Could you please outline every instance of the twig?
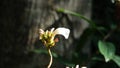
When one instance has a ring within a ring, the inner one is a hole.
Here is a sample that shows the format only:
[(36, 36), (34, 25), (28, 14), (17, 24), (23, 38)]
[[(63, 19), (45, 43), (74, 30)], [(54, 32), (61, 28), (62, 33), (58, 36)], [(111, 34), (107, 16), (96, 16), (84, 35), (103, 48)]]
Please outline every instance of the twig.
[(115, 30), (114, 28), (113, 30), (112, 30), (105, 36), (103, 40), (104, 40), (104, 41), (110, 37)]
[(49, 64), (47, 68), (50, 68), (52, 64), (53, 60), (52, 54), (50, 48), (48, 48), (48, 52), (50, 56), (50, 60)]

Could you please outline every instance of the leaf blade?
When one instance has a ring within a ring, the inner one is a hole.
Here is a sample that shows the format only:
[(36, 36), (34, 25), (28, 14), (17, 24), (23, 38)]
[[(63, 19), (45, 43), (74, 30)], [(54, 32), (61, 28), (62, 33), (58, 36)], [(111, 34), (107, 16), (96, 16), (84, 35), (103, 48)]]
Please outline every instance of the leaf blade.
[(114, 44), (113, 44), (109, 42), (99, 41), (98, 43), (98, 47), (101, 54), (105, 57), (105, 61), (108, 62), (109, 61), (114, 57), (115, 53), (115, 49)]
[(120, 68), (120, 56), (114, 55), (114, 58), (112, 59)]

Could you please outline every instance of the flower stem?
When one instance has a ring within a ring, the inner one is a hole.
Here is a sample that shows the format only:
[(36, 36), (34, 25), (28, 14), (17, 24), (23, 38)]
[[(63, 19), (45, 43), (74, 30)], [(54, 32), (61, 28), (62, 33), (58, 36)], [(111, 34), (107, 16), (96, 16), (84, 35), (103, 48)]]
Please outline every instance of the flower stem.
[(52, 54), (50, 48), (48, 48), (48, 52), (50, 56), (50, 60), (49, 64), (47, 68), (50, 68), (52, 64), (53, 60)]

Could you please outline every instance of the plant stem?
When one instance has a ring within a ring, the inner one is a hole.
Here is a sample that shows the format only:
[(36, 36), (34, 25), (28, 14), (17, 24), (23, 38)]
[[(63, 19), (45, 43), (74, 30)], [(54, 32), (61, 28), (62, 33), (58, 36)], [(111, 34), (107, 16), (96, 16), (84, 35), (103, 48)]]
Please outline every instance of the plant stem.
[(52, 64), (53, 60), (52, 54), (50, 48), (48, 48), (48, 52), (50, 56), (50, 60), (49, 64), (47, 68), (50, 68)]
[(110, 31), (103, 39), (104, 41), (109, 38), (116, 29), (114, 29)]

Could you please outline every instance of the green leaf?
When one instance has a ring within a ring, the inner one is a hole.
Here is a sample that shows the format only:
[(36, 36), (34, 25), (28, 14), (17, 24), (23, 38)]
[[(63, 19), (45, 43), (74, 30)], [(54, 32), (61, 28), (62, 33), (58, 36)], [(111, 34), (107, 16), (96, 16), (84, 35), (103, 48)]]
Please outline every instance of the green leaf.
[(108, 62), (109, 61), (114, 57), (115, 53), (115, 48), (113, 44), (109, 42), (99, 41), (98, 43), (98, 47), (101, 54), (105, 57), (105, 61)]
[(111, 59), (120, 67), (120, 56), (114, 55), (114, 58)]
[(57, 8), (56, 11), (61, 12), (63, 13), (72, 15), (80, 18), (81, 19), (82, 19), (89, 23), (91, 28), (96, 29), (100, 34), (104, 36), (103, 32), (101, 32), (98, 28), (98, 27), (94, 21), (90, 20), (84, 16), (82, 14), (78, 13), (68, 10), (61, 8)]
[(57, 10), (58, 12), (62, 12), (68, 14), (72, 14), (70, 15), (76, 16), (88, 22), (93, 28), (97, 28), (96, 24), (94, 24), (96, 23), (88, 19), (82, 15), (78, 13), (67, 10), (66, 10), (62, 8), (58, 8)]

